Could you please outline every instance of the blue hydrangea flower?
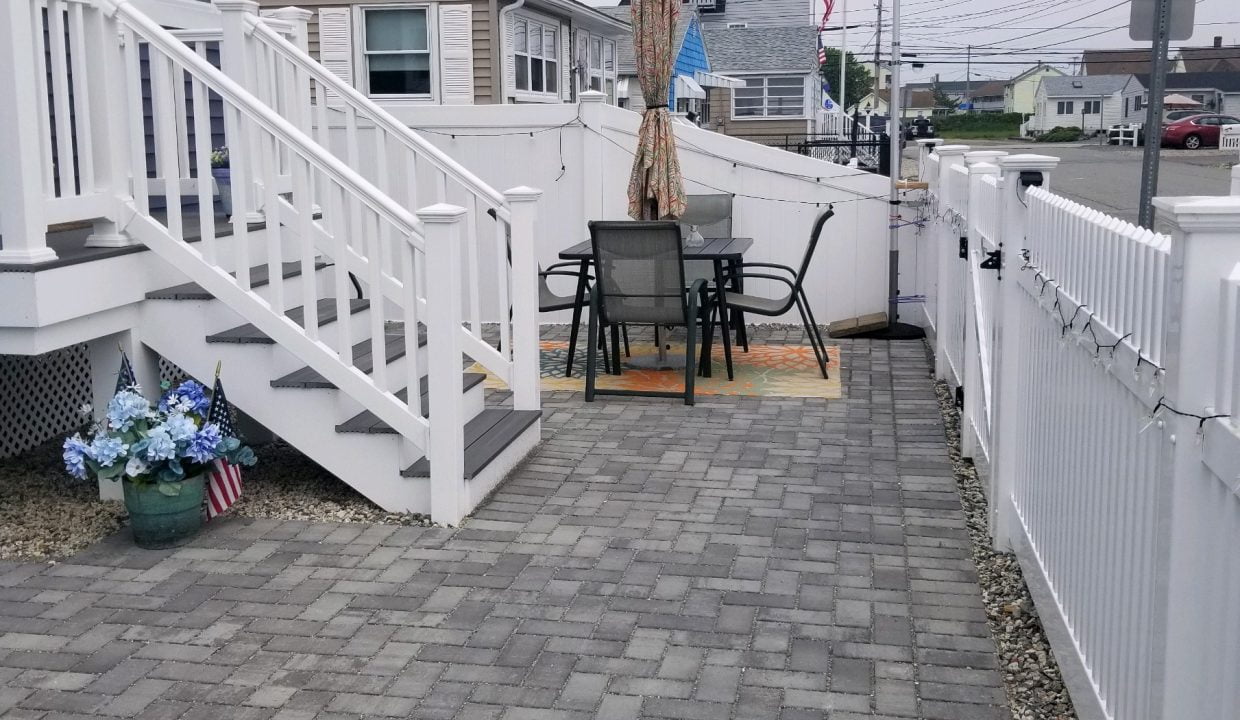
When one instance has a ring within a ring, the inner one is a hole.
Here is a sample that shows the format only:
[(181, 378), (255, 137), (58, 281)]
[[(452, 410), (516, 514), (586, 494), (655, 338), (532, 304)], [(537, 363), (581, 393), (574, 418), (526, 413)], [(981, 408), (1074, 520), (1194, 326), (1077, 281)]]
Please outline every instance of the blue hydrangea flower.
[(91, 444), (86, 450), (87, 456), (103, 467), (110, 467), (118, 458), (122, 458), (127, 452), (130, 447), (119, 439), (103, 434), (99, 434), (93, 440)]
[(75, 435), (66, 439), (63, 446), (63, 458), (67, 472), (72, 476), (79, 479), (85, 479), (87, 475), (87, 468), (85, 464), (85, 459), (88, 447), (79, 434)]
[(179, 444), (188, 441), (197, 433), (198, 429), (193, 420), (185, 415), (177, 413), (169, 416), (162, 425), (166, 430), (173, 441)]
[(108, 423), (111, 428), (123, 432), (128, 430), (133, 426), (134, 422), (147, 416), (150, 410), (150, 406), (147, 400), (140, 394), (129, 390), (118, 392), (109, 402), (107, 412)]
[(145, 452), (147, 461), (156, 462), (172, 459), (176, 456), (176, 444), (169, 434), (165, 426), (161, 425), (149, 430)]
[(147, 474), (150, 470), (150, 465), (138, 455), (130, 458), (125, 467), (125, 474), (130, 477), (138, 477)]
[(207, 424), (193, 437), (183, 456), (190, 458), (196, 462), (203, 464), (213, 461), (218, 456), (217, 451), (222, 439), (219, 428), (215, 423)]
[(210, 406), (210, 401), (206, 394), (205, 387), (193, 380), (186, 380), (177, 387), (164, 395), (159, 404), (160, 412), (188, 414), (192, 413), (205, 416)]

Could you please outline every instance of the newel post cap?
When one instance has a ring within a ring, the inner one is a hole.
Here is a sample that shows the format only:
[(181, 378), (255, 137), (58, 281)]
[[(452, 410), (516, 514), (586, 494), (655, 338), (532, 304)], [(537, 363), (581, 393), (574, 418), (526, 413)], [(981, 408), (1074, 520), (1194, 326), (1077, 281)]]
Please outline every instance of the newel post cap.
[(519, 186), (507, 190), (503, 192), (504, 199), (510, 202), (534, 202), (541, 198), (543, 194), (543, 190), (524, 186)]
[(257, 15), (259, 6), (257, 0), (213, 0), (213, 4), (222, 11), (229, 12), (239, 11)]
[(1037, 170), (1042, 171), (1054, 170), (1060, 162), (1060, 158), (1051, 156), (1032, 154), (1016, 154), (1002, 157), (998, 159), (997, 163), (1005, 171)]
[(1185, 197), (1155, 197), (1152, 204), (1159, 210), (1160, 225), (1165, 221), (1185, 231), (1232, 231), (1240, 236), (1240, 196), (1189, 196)]
[(970, 150), (970, 146), (966, 145), (940, 145), (935, 148), (935, 153), (941, 156), (952, 156), (963, 155)]
[(418, 210), (416, 214), (423, 223), (430, 224), (443, 224), (456, 222), (466, 214), (467, 210), (463, 207), (445, 203), (438, 203)]

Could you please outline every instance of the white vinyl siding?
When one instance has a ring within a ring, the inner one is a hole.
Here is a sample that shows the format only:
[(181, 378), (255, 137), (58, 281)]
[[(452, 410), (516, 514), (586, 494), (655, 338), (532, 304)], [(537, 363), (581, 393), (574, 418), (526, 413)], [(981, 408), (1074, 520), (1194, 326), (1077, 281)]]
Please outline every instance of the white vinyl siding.
[(738, 119), (749, 118), (799, 118), (805, 116), (805, 79), (801, 76), (745, 77), (746, 87), (733, 90), (733, 117)]
[(365, 92), (374, 97), (432, 98), (435, 79), (432, 46), (432, 20), (429, 6), (384, 6), (361, 7), (361, 34), (359, 45), (362, 61), (362, 78)]

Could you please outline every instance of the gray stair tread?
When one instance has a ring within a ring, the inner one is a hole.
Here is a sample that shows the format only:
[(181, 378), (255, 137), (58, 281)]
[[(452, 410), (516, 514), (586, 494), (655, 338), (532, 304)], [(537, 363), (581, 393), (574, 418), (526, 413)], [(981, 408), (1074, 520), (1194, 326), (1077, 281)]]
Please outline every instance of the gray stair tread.
[[(305, 366), (271, 382), (271, 387), (282, 388), (333, 389), (336, 387), (310, 367)], [(373, 368), (372, 346), (369, 339), (353, 345), (353, 365), (363, 372), (369, 374)], [(386, 336), (386, 364), (405, 356), (405, 345), (403, 332), (389, 330)], [(418, 343), (420, 347), (425, 346), (427, 341), (424, 327), (420, 325)]]
[[(146, 294), (146, 299), (169, 300), (207, 300), (214, 299), (212, 295), (196, 283), (191, 282), (159, 290), (152, 291)], [(251, 288), (263, 286), (269, 283), (268, 265), (261, 265), (250, 268), (250, 282)], [(297, 262), (283, 263), (283, 269), (282, 278), (287, 279), (301, 275), (301, 264)], [(329, 265), (323, 262), (317, 262), (315, 266), (316, 271)]]
[[(336, 431), (342, 433), (395, 434), (395, 430), (381, 420), (370, 411), (364, 411), (335, 427)], [(429, 417), (429, 398), (428, 377), (423, 376), (420, 381), (421, 409), (424, 417)], [(486, 375), (481, 373), (463, 373), (463, 391), (468, 391), (485, 380)], [(401, 401), (407, 400), (407, 389), (403, 389), (395, 394)]]
[[(489, 407), (465, 425), (465, 478), (471, 479), (479, 474), (506, 448), (541, 417), (540, 411), (519, 411)], [(406, 477), (430, 477), (430, 467), (428, 459), (423, 457), (401, 473)]]
[[(249, 343), (274, 344), (273, 340), (252, 324), (243, 325), (206, 337), (207, 343)], [(336, 299), (332, 298), (318, 300), (318, 325), (322, 326), (333, 322), (337, 319)], [(299, 306), (286, 311), (286, 316), (299, 326), (304, 324), (304, 306)], [(362, 299), (349, 300), (351, 314), (359, 313), (369, 307), (369, 301)]]

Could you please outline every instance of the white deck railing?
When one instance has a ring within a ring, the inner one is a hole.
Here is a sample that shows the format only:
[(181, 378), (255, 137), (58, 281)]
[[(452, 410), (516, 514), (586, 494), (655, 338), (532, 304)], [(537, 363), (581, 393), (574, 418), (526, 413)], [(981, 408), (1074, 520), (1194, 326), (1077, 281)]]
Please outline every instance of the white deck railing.
[[(1234, 610), (1240, 588), (1240, 422), (1234, 417), (1240, 398), (1240, 197), (1159, 199), (1169, 235), (1138, 228), (1053, 194), (1047, 188), (1057, 159), (1038, 156), (983, 157), (971, 152), (975, 163), (958, 165), (965, 148), (946, 147), (926, 162), (932, 205), (940, 209), (920, 238), (943, 253), (929, 262), (938, 272), (935, 285), (917, 289), (937, 296), (936, 358), (940, 377), (964, 388), (963, 445), (987, 480), (996, 545), (1016, 550), (1081, 717), (1161, 719), (1237, 717), (1240, 713), (1240, 618)], [(944, 307), (958, 304), (965, 316), (963, 355), (957, 366), (955, 311)], [(961, 223), (966, 230), (966, 258), (941, 239), (958, 233)], [(959, 200), (962, 181), (970, 188), (968, 202)]]

